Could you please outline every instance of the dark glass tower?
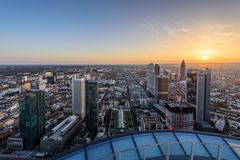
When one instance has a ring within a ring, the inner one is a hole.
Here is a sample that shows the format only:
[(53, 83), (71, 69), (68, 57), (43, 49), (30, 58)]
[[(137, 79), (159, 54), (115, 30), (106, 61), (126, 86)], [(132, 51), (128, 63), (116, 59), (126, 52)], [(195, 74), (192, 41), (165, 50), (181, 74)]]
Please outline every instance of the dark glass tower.
[(44, 134), (45, 132), (45, 111), (44, 106), (45, 108), (44, 94), (42, 91), (34, 90), (35, 91), (30, 91), (23, 99), (19, 101), (20, 110), (19, 119), (19, 129), (24, 141), (24, 148), (27, 150), (32, 150), (38, 146), (40, 142), (40, 140)]
[(159, 64), (155, 64), (154, 67), (155, 74), (156, 76), (160, 75), (160, 68)]
[(197, 92), (197, 78), (198, 70), (194, 69), (188, 69), (187, 72), (187, 102), (188, 102), (193, 105), (196, 106)]
[(96, 81), (90, 80), (88, 82), (87, 80), (85, 85), (86, 93), (86, 118), (87, 128), (91, 133), (96, 134), (98, 130), (98, 118), (97, 120), (98, 114), (98, 86)]
[(201, 70), (198, 74), (197, 79), (197, 102), (196, 100), (197, 108), (197, 112), (196, 117), (199, 122), (205, 121), (209, 123), (210, 121), (210, 110), (209, 112), (210, 99), (211, 81), (211, 69), (210, 71), (207, 67), (205, 70)]

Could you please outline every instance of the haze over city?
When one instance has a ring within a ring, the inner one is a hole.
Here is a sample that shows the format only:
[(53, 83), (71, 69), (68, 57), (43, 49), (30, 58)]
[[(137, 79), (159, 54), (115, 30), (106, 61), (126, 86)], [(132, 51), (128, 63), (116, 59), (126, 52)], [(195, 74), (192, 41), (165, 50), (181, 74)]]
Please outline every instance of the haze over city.
[(161, 63), (177, 63), (183, 59), (190, 63), (217, 63), (240, 62), (239, 46), (240, 42), (240, 1), (232, 0), (210, 0), (192, 1), (188, 0), (182, 1), (176, 0), (166, 1), (162, 0), (134, 1), (125, 0), (119, 1), (112, 1), (108, 0), (99, 2), (93, 1), (63, 0), (43, 0), (39, 1), (25, 0), (10, 0), (6, 1), (2, 0), (0, 3), (0, 50), (0, 64), (145, 64), (150, 62)]

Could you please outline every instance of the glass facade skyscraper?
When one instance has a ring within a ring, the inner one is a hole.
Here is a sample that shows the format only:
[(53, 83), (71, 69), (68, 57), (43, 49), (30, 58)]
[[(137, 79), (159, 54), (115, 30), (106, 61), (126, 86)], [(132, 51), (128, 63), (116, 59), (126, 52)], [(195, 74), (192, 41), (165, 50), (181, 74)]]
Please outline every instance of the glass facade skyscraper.
[(79, 79), (73, 78), (72, 83), (72, 110), (73, 114), (79, 116), (84, 120), (85, 118), (85, 111), (86, 105), (85, 88), (85, 79), (83, 78)]
[(89, 80), (87, 81), (86, 82), (85, 88), (86, 92), (86, 121), (87, 127), (90, 132), (94, 134), (96, 134), (98, 129), (98, 95), (98, 86), (97, 82), (92, 80)]
[(151, 64), (148, 64), (146, 70), (147, 86), (147, 91), (154, 95), (156, 94), (156, 87), (157, 79), (156, 79), (160, 74), (160, 68), (159, 64), (155, 64), (155, 66), (153, 63), (149, 63)]
[(184, 61), (184, 59), (181, 63), (180, 70), (180, 80), (186, 80), (186, 65)]
[(211, 79), (211, 70), (207, 69), (203, 70), (202, 70), (198, 73), (197, 80), (197, 110), (196, 117), (198, 122), (205, 121), (209, 123), (210, 121), (209, 104), (210, 106), (210, 97)]
[(147, 91), (151, 92), (153, 95), (155, 92), (155, 76), (154, 65), (153, 63), (149, 63), (151, 64), (147, 65), (146, 73), (147, 83)]
[(159, 64), (155, 64), (154, 67), (155, 74), (156, 76), (160, 75), (160, 68)]
[(187, 102), (188, 102), (193, 105), (196, 106), (197, 92), (197, 78), (198, 70), (194, 69), (188, 69), (187, 72)]
[(44, 110), (45, 105), (44, 94), (42, 91), (34, 90), (35, 91), (30, 91), (23, 99), (19, 101), (20, 110), (19, 119), (19, 127), (21, 135), (24, 141), (24, 148), (28, 150), (32, 150), (39, 145), (41, 139), (45, 132), (45, 108)]

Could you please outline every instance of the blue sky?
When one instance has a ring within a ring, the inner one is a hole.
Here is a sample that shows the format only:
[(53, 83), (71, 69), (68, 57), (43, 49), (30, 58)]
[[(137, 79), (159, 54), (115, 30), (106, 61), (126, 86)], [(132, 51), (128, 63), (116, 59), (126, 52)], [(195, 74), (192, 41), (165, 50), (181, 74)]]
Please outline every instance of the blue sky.
[[(235, 35), (239, 33), (238, 26), (240, 23), (240, 1), (236, 0), (203, 0), (199, 1), (189, 0), (173, 0), (169, 1), (163, 0), (101, 0), (91, 0), (87, 1), (75, 0), (0, 0), (0, 64), (86, 64), (99, 63), (103, 64), (114, 63), (147, 63), (148, 61), (167, 62), (180, 61), (178, 57), (188, 58), (188, 52), (192, 52), (196, 50), (208, 50), (228, 52), (232, 55), (232, 59), (238, 61), (237, 53), (239, 50), (235, 44), (239, 41), (239, 37)], [(221, 37), (223, 39), (235, 39), (227, 47), (223, 48), (219, 47), (222, 41), (216, 45), (208, 46), (210, 40), (212, 42)], [(211, 36), (202, 38), (200, 32)], [(197, 55), (195, 59), (191, 58), (189, 60), (194, 62), (198, 59)], [(180, 45), (178, 41), (184, 41), (184, 48), (182, 42)], [(223, 31), (227, 35), (222, 35)], [(173, 59), (174, 55), (177, 59)]]

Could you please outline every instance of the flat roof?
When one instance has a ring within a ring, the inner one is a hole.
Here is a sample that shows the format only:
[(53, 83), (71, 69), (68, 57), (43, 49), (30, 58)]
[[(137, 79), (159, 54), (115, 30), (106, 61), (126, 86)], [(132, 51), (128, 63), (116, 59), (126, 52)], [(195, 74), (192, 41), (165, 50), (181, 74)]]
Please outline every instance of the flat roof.
[(179, 114), (181, 108), (182, 110), (182, 112), (185, 113), (193, 113), (195, 109), (195, 107), (193, 107), (190, 103), (186, 102), (182, 102), (182, 103), (180, 102), (166, 101), (164, 105), (164, 106), (168, 111), (173, 112), (178, 112)]
[[(77, 120), (77, 116), (69, 116), (52, 129), (51, 132), (52, 132), (51, 135), (47, 136), (45, 136), (44, 135), (43, 140), (51, 140), (58, 141), (63, 139), (64, 135), (65, 134), (62, 134), (63, 129), (66, 130), (71, 127), (73, 126), (70, 124), (74, 124)], [(53, 131), (54, 129), (54, 133)]]
[[(130, 110), (114, 109), (113, 109), (111, 113), (111, 117), (109, 125), (109, 130), (107, 131), (112, 132), (116, 132), (120, 129), (130, 130), (134, 130), (133, 125), (131, 114)], [(121, 111), (123, 115), (119, 117), (119, 112)], [(133, 127), (130, 127), (131, 126)]]
[(0, 159), (7, 159), (5, 160), (12, 159), (32, 159), (30, 158), (33, 153), (33, 151), (13, 151), (12, 153), (8, 154), (2, 154), (1, 152), (0, 157)]
[(144, 122), (153, 122), (157, 123), (161, 120), (157, 117), (159, 116), (153, 115), (149, 116), (143, 115)]
[(137, 132), (113, 137), (100, 140), (68, 152), (63, 153), (54, 157), (54, 159), (65, 160), (73, 160), (77, 159), (86, 160), (106, 160), (119, 159), (117, 160), (128, 159), (134, 160), (143, 159), (165, 159), (168, 155), (170, 159), (172, 158), (179, 159), (183, 158), (188, 159), (192, 156), (194, 156), (194, 159), (215, 159), (222, 158), (220, 159), (239, 160), (240, 158), (240, 139), (234, 137), (224, 136), (216, 134), (212, 134), (201, 132), (168, 131), (150, 131), (146, 132)]

